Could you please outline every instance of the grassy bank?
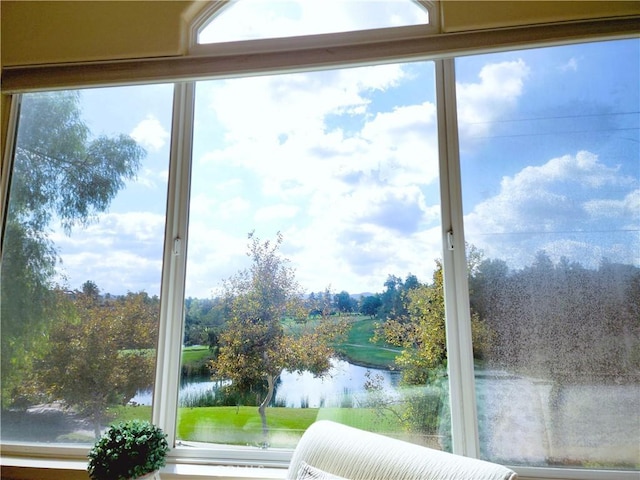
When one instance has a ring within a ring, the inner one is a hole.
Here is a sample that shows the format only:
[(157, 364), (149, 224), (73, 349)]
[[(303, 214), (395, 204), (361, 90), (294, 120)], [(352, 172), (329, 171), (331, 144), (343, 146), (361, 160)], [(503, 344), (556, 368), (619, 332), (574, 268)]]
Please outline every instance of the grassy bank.
[[(178, 412), (178, 421), (177, 438), (183, 441), (241, 445), (261, 445), (263, 440), (261, 420), (256, 406), (244, 407), (218, 407), (180, 408)], [(383, 433), (401, 431), (402, 427), (394, 418), (381, 418), (375, 409), (361, 408), (356, 409), (344, 408), (267, 408), (267, 417), (269, 432), (269, 444), (274, 447), (293, 447), (307, 428), (317, 420), (331, 420), (359, 428)], [(113, 423), (138, 418), (151, 419), (151, 407), (118, 407), (110, 410), (115, 417)]]
[(192, 346), (183, 348), (181, 360), (182, 370), (183, 376), (199, 376), (208, 375), (209, 373), (208, 363), (212, 356), (211, 352), (207, 346)]
[(345, 342), (335, 346), (336, 350), (346, 357), (351, 363), (367, 367), (388, 369), (394, 366), (396, 356), (400, 354), (401, 350), (383, 342), (378, 341), (374, 343), (369, 340), (374, 336), (376, 320), (362, 316), (353, 322), (350, 329)]

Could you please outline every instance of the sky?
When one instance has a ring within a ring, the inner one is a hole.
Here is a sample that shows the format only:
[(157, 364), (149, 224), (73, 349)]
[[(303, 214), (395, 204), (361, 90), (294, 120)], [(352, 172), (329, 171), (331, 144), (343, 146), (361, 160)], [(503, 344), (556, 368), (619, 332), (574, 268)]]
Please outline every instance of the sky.
[[(197, 84), (186, 287), (187, 297), (211, 297), (228, 277), (249, 265), (247, 233), (273, 241), (278, 231), (283, 234), (282, 255), (288, 259), (305, 291), (381, 292), (388, 275), (416, 275), (420, 281), (429, 282), (437, 259), (442, 257), (434, 65), (430, 61), (314, 72), (203, 82)], [(463, 203), (466, 240), (482, 250), (487, 258), (502, 258), (513, 270), (531, 263), (537, 251), (544, 250), (556, 262), (563, 256), (594, 268), (604, 259), (640, 266), (640, 42), (635, 39), (458, 58), (456, 65)], [(82, 93), (83, 117), (95, 135), (127, 133), (148, 151), (139, 173), (94, 223), (67, 236), (55, 225), (50, 233), (61, 257), (60, 279), (73, 289), (92, 279), (103, 292), (145, 291), (159, 294), (170, 141), (172, 85), (160, 85), (87, 90)], [(356, 27), (362, 13), (341, 16), (339, 24)], [(419, 22), (400, 13), (391, 22)]]

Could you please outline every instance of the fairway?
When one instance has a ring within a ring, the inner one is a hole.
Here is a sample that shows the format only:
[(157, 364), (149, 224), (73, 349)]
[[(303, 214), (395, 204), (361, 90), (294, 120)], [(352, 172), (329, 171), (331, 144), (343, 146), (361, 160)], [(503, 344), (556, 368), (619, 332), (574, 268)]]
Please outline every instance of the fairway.
[(368, 317), (360, 316), (359, 319), (351, 323), (350, 329), (345, 342), (335, 346), (336, 350), (346, 357), (349, 362), (363, 366), (389, 369), (393, 367), (395, 363), (395, 358), (401, 353), (401, 349), (392, 346), (384, 342), (379, 341), (374, 343), (370, 340), (374, 335), (375, 328), (377, 320)]

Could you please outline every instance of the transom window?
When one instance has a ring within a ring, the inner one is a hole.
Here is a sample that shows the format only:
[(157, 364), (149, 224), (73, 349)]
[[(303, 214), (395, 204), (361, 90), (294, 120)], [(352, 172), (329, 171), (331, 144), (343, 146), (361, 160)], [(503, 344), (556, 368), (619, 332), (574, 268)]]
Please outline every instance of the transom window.
[(245, 40), (249, 40), (356, 31), (372, 29), (416, 25), (430, 26), (431, 22), (430, 9), (434, 8), (432, 2), (401, 0), (356, 1), (348, 0), (282, 0), (278, 1), (252, 0), (235, 0), (237, 1), (214, 3), (210, 10), (214, 13), (204, 12), (202, 24), (196, 26), (196, 43), (203, 44)]

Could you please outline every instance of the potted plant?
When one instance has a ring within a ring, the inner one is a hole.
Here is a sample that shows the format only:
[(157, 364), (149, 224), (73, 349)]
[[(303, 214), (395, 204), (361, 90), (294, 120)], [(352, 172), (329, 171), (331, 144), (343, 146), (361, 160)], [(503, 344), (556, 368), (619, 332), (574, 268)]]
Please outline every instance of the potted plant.
[(131, 420), (112, 425), (95, 444), (89, 454), (88, 472), (92, 480), (124, 480), (144, 478), (158, 478), (157, 471), (165, 465), (166, 455), (169, 449), (165, 433), (159, 428), (147, 421)]

